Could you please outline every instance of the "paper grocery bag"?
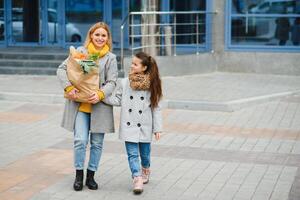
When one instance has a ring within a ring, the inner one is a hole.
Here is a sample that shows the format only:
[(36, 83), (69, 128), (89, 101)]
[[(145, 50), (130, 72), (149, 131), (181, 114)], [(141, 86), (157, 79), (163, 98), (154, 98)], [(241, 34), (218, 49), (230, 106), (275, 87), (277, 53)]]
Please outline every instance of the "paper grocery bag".
[(91, 93), (99, 90), (99, 67), (93, 67), (90, 71), (89, 73), (84, 73), (79, 63), (71, 56), (68, 57), (67, 66), (67, 75), (69, 80), (72, 84), (73, 86), (79, 90), (79, 93), (77, 93), (78, 99), (77, 97), (76, 101), (81, 102), (87, 102), (89, 97), (90, 97)]

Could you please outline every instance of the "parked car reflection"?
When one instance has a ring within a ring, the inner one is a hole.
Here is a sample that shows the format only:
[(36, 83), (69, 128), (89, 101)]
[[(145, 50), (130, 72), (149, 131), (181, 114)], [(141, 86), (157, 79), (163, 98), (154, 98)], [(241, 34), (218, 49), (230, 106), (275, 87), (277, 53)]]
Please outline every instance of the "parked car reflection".
[[(12, 13), (12, 22), (13, 40), (17, 42), (22, 42), (23, 40), (23, 9), (21, 8), (13, 8)], [(56, 10), (52, 9), (48, 9), (48, 40), (50, 43), (53, 42), (57, 42), (58, 40), (59, 31), (58, 27), (57, 14)], [(66, 41), (69, 42), (81, 42), (82, 40), (82, 34), (74, 24), (67, 22), (66, 23)], [(3, 9), (0, 9), (0, 40), (4, 40), (4, 18)]]

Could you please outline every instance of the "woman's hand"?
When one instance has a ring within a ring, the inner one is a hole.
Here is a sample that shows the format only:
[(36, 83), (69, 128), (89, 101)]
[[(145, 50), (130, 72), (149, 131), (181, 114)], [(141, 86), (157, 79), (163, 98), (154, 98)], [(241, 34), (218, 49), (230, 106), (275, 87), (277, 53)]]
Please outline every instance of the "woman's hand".
[(161, 135), (161, 133), (160, 132), (156, 132), (155, 134), (154, 132), (156, 141), (158, 141), (160, 139)]
[(100, 100), (98, 95), (97, 92), (92, 92), (92, 93), (88, 100), (88, 103), (95, 104), (99, 102)]
[(77, 93), (80, 91), (76, 88), (73, 88), (72, 90), (67, 93), (66, 94), (67, 98), (74, 101), (75, 100), (77, 99)]

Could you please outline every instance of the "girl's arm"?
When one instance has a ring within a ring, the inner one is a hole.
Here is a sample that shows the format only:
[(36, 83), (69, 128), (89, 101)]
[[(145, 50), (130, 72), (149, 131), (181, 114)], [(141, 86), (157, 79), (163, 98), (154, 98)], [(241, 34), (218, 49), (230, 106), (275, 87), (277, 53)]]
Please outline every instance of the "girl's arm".
[(162, 109), (161, 102), (159, 102), (158, 106), (153, 109), (152, 114), (153, 122), (152, 129), (153, 127), (153, 131), (154, 135), (156, 133), (161, 133), (162, 131), (162, 112), (161, 107)]
[(122, 81), (119, 81), (115, 90), (112, 94), (104, 99), (103, 102), (110, 105), (116, 106), (120, 106), (121, 104), (123, 90), (123, 86)]

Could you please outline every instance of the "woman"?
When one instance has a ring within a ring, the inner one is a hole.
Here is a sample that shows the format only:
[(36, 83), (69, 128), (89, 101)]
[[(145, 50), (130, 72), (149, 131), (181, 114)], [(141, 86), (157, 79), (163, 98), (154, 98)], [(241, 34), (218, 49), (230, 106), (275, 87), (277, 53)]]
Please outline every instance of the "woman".
[(90, 189), (94, 190), (98, 189), (98, 185), (94, 179), (94, 173), (96, 172), (102, 152), (104, 133), (114, 133), (113, 110), (112, 106), (105, 104), (101, 102), (105, 97), (110, 95), (115, 88), (117, 77), (117, 65), (116, 56), (111, 53), (112, 47), (112, 40), (109, 28), (105, 23), (100, 22), (93, 25), (89, 30), (83, 47), (79, 47), (77, 50), (83, 53), (93, 54), (97, 53), (99, 56), (99, 90), (91, 92), (88, 103), (79, 103), (75, 101), (78, 90), (72, 85), (68, 79), (66, 71), (66, 67), (67, 59), (57, 68), (57, 76), (65, 92), (66, 100), (62, 123), (62, 126), (68, 130), (74, 132), (74, 166), (76, 170), (76, 177), (73, 185), (74, 191), (79, 191), (83, 189), (84, 165), (87, 144), (90, 136), (90, 156), (87, 169), (86, 186)]

